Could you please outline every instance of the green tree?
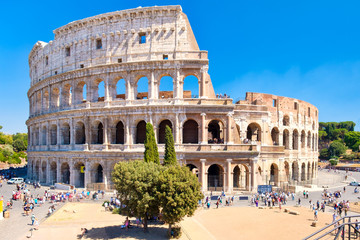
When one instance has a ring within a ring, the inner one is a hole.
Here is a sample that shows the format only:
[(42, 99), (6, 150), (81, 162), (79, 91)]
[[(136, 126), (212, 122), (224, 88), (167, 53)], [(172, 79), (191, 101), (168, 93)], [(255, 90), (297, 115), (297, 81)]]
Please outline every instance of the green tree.
[(339, 123), (340, 127), (339, 125), (340, 128), (344, 128), (348, 130), (349, 131), (354, 131), (354, 128), (356, 124), (352, 121), (344, 121), (346, 122), (341, 122)]
[(11, 145), (13, 143), (13, 139), (11, 135), (7, 135), (3, 133), (0, 133), (0, 144), (7, 144)]
[(327, 159), (325, 160), (329, 159), (330, 155), (329, 150), (326, 148), (322, 148), (324, 149), (321, 149), (319, 156), (320, 159)]
[(189, 216), (193, 215), (198, 205), (198, 201), (202, 199), (203, 195), (200, 190), (201, 186), (196, 176), (185, 166), (181, 167), (178, 165), (173, 165), (166, 168), (166, 170), (162, 172), (159, 179), (160, 183), (159, 196), (160, 205), (162, 209), (161, 211), (164, 221), (169, 224), (169, 231), (171, 231), (171, 225), (181, 221), (184, 216)]
[(0, 162), (6, 162), (7, 159), (6, 158), (0, 150)]
[(15, 151), (19, 152), (21, 151), (25, 151), (27, 150), (28, 140), (28, 135), (25, 133), (15, 133), (17, 134), (13, 135), (13, 140), (14, 140), (12, 145), (13, 145)]
[(164, 170), (164, 167), (153, 162), (135, 161), (128, 162), (120, 162), (115, 165), (112, 175), (112, 178), (120, 200), (125, 206), (121, 211), (129, 216), (141, 217), (144, 221), (144, 231), (148, 231), (147, 217), (157, 216), (159, 212), (159, 201), (157, 196), (158, 194), (159, 177)]
[(6, 158), (7, 158), (14, 154), (13, 147), (10, 145), (4, 145), (2, 149), (0, 150), (4, 156)]
[(320, 142), (321, 141), (325, 141), (328, 135), (327, 135), (326, 131), (321, 130), (320, 129), (318, 133), (320, 134), (318, 134)]
[(160, 164), (158, 149), (156, 141), (153, 127), (151, 123), (147, 123), (146, 126), (146, 137), (144, 143), (145, 148), (144, 155), (144, 161), (147, 162), (153, 162), (159, 164)]
[(166, 126), (165, 131), (165, 148), (164, 161), (164, 165), (175, 165), (177, 164), (177, 160), (175, 150), (174, 141), (172, 131), (170, 127), (168, 126)]
[(330, 144), (329, 148), (329, 152), (331, 156), (335, 156), (339, 157), (341, 154), (345, 153), (346, 149), (345, 145), (340, 141), (334, 141)]
[(344, 139), (345, 144), (354, 151), (359, 151), (360, 137), (360, 132), (355, 131), (351, 131), (351, 132), (346, 133)]

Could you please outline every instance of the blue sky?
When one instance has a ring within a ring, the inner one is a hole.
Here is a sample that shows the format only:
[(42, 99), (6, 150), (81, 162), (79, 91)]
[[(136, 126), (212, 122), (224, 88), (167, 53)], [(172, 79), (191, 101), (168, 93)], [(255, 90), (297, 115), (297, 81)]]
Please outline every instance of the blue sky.
[(209, 51), (210, 66), (209, 70), (216, 93), (228, 93), (233, 99), (244, 99), (246, 91), (262, 92), (297, 98), (310, 102), (319, 108), (319, 121), (341, 121), (350, 120), (356, 122), (359, 131), (360, 123), (360, 34), (359, 28), (360, 16), (358, 12), (360, 2), (356, 1), (310, 1), (209, 1), (142, 1), (135, 0), (128, 1), (66, 1), (24, 1), (3, 1), (0, 10), (1, 29), (0, 46), (0, 124), (6, 133), (26, 132), (25, 122), (28, 117), (28, 106), (27, 91), (29, 87), (28, 54), (38, 39), (47, 42), (54, 38), (53, 30), (72, 21), (107, 12), (145, 6), (180, 4), (188, 17), (201, 50)]

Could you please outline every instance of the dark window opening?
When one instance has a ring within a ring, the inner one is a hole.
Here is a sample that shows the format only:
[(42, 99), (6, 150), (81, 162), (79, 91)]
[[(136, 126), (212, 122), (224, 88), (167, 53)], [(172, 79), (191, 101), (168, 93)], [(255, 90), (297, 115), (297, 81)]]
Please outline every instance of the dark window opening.
[(65, 49), (65, 53), (66, 57), (70, 56), (70, 47), (66, 47)]
[(96, 42), (96, 49), (102, 49), (102, 40), (101, 39), (97, 39)]
[(80, 68), (84, 68), (84, 64), (80, 64)]
[(277, 103), (276, 99), (273, 99), (273, 107), (276, 107)]
[(55, 71), (55, 75), (57, 75), (57, 71)]
[(122, 63), (122, 58), (118, 58), (118, 63)]
[(310, 110), (310, 107), (308, 107), (308, 117), (310, 117), (310, 112), (311, 114)]
[(48, 64), (48, 56), (46, 56), (45, 61), (46, 67)]
[(140, 33), (139, 36), (139, 43), (141, 44), (145, 44), (146, 42), (146, 34), (144, 33)]
[(297, 110), (298, 108), (298, 103), (296, 101), (294, 104), (294, 109)]
[(163, 55), (163, 60), (168, 60), (168, 55), (163, 54), (165, 55)]

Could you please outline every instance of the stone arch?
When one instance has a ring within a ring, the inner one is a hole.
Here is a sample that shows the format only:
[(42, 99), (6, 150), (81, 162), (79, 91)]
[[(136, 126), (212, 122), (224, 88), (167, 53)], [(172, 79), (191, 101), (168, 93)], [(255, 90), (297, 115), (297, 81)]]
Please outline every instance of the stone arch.
[(42, 143), (40, 144), (44, 145), (47, 145), (47, 128), (48, 127), (44, 126), (42, 128)]
[(270, 167), (270, 184), (273, 185), (277, 186), (279, 181), (279, 169), (277, 165), (278, 164), (272, 163)]
[(288, 115), (284, 115), (283, 120), (283, 126), (290, 126), (290, 117)]
[(306, 173), (305, 175), (306, 168), (305, 163), (302, 163), (301, 168), (301, 181), (305, 181), (306, 179)]
[(165, 132), (166, 126), (169, 126), (173, 132), (173, 129), (171, 121), (167, 119), (166, 119), (162, 121), (161, 121), (159, 125), (159, 132), (158, 139), (158, 143), (161, 144), (165, 143)]
[(220, 189), (222, 190), (224, 186), (223, 175), (224, 175), (224, 171), (223, 167), (217, 164), (212, 164), (208, 169), (207, 171), (208, 175), (208, 185), (209, 191), (219, 191)]
[(222, 121), (218, 120), (211, 120), (208, 125), (208, 143), (212, 144), (213, 143), (224, 143), (224, 125)]
[(39, 113), (40, 113), (42, 109), (41, 110), (42, 105), (41, 100), (41, 93), (39, 90), (36, 94), (36, 112)]
[(294, 129), (293, 132), (293, 140), (292, 144), (293, 150), (298, 150), (299, 134), (297, 129)]
[(69, 145), (70, 143), (71, 134), (70, 131), (70, 125), (66, 122), (65, 121), (62, 125), (61, 132), (61, 144), (65, 145)]
[(70, 167), (68, 163), (66, 162), (65, 162), (61, 164), (61, 179), (63, 183), (70, 184)]
[(307, 148), (311, 148), (311, 135), (310, 131), (308, 131), (307, 138)]
[(290, 130), (284, 129), (283, 134), (283, 145), (285, 148), (286, 149), (290, 149), (290, 142), (289, 144), (290, 140), (289, 142), (290, 138), (289, 140), (290, 136), (289, 131)]
[(158, 86), (158, 97), (159, 99), (174, 98), (174, 85), (173, 83), (174, 81), (171, 75), (169, 74), (163, 74), (160, 78)]
[(75, 187), (83, 188), (86, 187), (85, 184), (85, 172), (84, 174), (85, 169), (85, 165), (81, 160), (74, 165), (74, 183)]
[(104, 142), (104, 127), (102, 122), (100, 121), (96, 121), (94, 124), (92, 133), (93, 137), (92, 142), (94, 144), (103, 144)]
[(52, 145), (56, 145), (57, 143), (57, 126), (56, 124), (52, 124), (50, 128), (50, 144)]
[(197, 144), (198, 142), (198, 130), (199, 126), (197, 122), (195, 120), (189, 119), (183, 124), (183, 143), (190, 143)]
[(311, 174), (311, 178), (312, 180), (315, 176), (315, 162), (312, 162), (312, 169)]
[(99, 163), (97, 163), (93, 165), (92, 170), (92, 178), (93, 178), (91, 182), (96, 183), (103, 183), (104, 181), (104, 177), (103, 170), (104, 172), (103, 166)]
[(40, 161), (38, 161), (40, 160), (36, 161), (35, 166), (35, 171), (34, 178), (36, 181), (40, 181)]
[(305, 180), (311, 180), (311, 166), (309, 161), (307, 164), (307, 179)]
[(257, 123), (250, 123), (247, 128), (247, 139), (249, 139), (251, 141), (261, 141), (261, 128), (259, 124)]
[(60, 92), (59, 88), (56, 87), (52, 89), (51, 102), (51, 106), (52, 108), (56, 108), (59, 107)]
[(312, 151), (316, 150), (315, 149), (315, 135), (313, 132), (312, 137)]
[(43, 161), (41, 165), (42, 175), (40, 181), (40, 182), (45, 183), (46, 183), (47, 168), (47, 164), (46, 161)]
[(142, 120), (138, 122), (136, 129), (136, 144), (143, 144), (145, 140), (146, 136), (146, 122), (143, 120)]
[(124, 134), (124, 125), (122, 121), (120, 121), (116, 124), (115, 135), (115, 144), (124, 144), (125, 135)]
[(56, 181), (57, 183), (57, 163), (54, 161), (53, 160), (50, 164), (50, 183), (48, 184), (53, 185)]
[(288, 162), (286, 160), (284, 163), (285, 180), (287, 183), (290, 179), (290, 167)]
[(278, 128), (277, 127), (273, 127), (275, 128), (272, 128), (271, 132), (271, 136), (273, 145), (279, 145), (279, 136), (280, 132)]
[(76, 86), (74, 90), (75, 99), (75, 103), (78, 104), (85, 102), (87, 99), (87, 83), (86, 85), (85, 81), (80, 81)]
[(49, 100), (49, 94), (48, 90), (45, 90), (43, 94), (43, 106), (45, 110), (48, 110), (50, 105)]
[(65, 84), (62, 89), (62, 101), (61, 106), (66, 107), (71, 105), (72, 88), (73, 87), (69, 84)]
[(143, 99), (147, 99), (149, 98), (148, 94), (149, 90), (148, 78), (144, 75), (141, 75), (136, 78), (136, 79), (134, 87), (134, 97), (135, 101), (137, 98), (138, 100)]
[(200, 92), (200, 85), (198, 76), (195, 74), (191, 73), (184, 76), (183, 85), (183, 98), (199, 98)]
[(126, 82), (124, 78), (121, 78), (115, 81), (115, 98), (113, 99), (121, 99), (125, 100), (126, 98)]
[(247, 190), (251, 189), (248, 187), (250, 186), (249, 181), (249, 176), (250, 176), (248, 167), (247, 166), (243, 164), (238, 164), (240, 165), (236, 165), (233, 170), (233, 188), (235, 191), (238, 190)]
[(298, 162), (294, 161), (292, 164), (292, 180), (296, 181), (298, 180), (299, 172), (299, 167)]
[(83, 122), (80, 121), (76, 123), (75, 128), (75, 144), (85, 144), (86, 141), (85, 126)]
[(301, 148), (305, 148), (305, 141), (306, 135), (304, 130), (302, 130), (301, 133)]

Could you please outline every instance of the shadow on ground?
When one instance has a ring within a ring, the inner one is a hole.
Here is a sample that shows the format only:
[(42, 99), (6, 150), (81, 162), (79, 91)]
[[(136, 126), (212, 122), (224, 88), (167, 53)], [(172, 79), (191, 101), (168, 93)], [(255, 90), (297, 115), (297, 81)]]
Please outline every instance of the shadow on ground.
[[(168, 239), (166, 236), (167, 232), (167, 228), (162, 227), (154, 225), (148, 226), (149, 232), (144, 234), (143, 228), (137, 227), (132, 227), (127, 230), (123, 228), (122, 230), (120, 225), (113, 225), (115, 226), (110, 226), (95, 228), (88, 229), (88, 231), (82, 239), (128, 239), (126, 238), (153, 240)], [(77, 238), (81, 238), (80, 234)]]

